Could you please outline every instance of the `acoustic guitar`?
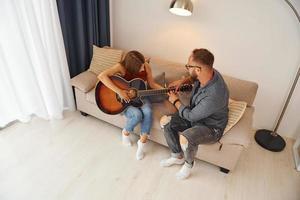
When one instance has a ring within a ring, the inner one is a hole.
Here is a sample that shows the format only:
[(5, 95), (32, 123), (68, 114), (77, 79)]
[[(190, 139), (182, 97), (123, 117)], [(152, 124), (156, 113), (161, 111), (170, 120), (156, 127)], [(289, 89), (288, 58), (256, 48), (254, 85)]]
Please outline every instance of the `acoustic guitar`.
[[(95, 90), (95, 94), (96, 102), (100, 110), (107, 114), (115, 115), (120, 113), (125, 110), (128, 106), (141, 107), (143, 104), (143, 97), (155, 95), (162, 95), (167, 93), (170, 91), (175, 91), (175, 87), (166, 88), (162, 89), (155, 89), (147, 90), (147, 86), (145, 82), (140, 78), (136, 78), (130, 81), (128, 81), (123, 78), (115, 75), (110, 77), (112, 82), (118, 87), (124, 90), (128, 90), (128, 96), (130, 97), (130, 101), (127, 103), (121, 99), (119, 95), (112, 90), (106, 86), (100, 81), (98, 82)], [(179, 88), (179, 91), (191, 91), (193, 85), (185, 84)]]

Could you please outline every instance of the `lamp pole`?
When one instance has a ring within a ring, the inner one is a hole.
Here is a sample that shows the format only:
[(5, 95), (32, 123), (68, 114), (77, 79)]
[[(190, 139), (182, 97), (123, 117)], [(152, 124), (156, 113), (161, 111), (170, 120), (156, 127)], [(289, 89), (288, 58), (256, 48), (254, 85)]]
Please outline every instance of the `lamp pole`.
[[(255, 138), (256, 142), (263, 147), (271, 151), (278, 152), (278, 151), (282, 151), (285, 147), (286, 144), (283, 138), (279, 135), (277, 133), (278, 128), (281, 122), (286, 110), (291, 98), (297, 84), (300, 74), (300, 65), (299, 67), (296, 76), (293, 82), (293, 84), (290, 90), (287, 98), (285, 102), (284, 106), (278, 119), (274, 130), (272, 131), (264, 129), (259, 129), (261, 130), (256, 131)], [(291, 3), (289, 0), (285, 0), (285, 1), (290, 7), (293, 11), (297, 18), (299, 23), (300, 23), (300, 18), (299, 14), (296, 9)]]

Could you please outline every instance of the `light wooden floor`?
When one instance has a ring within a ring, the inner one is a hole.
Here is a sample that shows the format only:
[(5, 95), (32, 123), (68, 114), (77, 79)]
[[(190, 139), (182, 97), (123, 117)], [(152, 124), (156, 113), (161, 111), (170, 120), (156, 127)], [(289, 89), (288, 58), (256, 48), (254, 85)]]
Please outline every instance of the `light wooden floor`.
[(51, 121), (51, 122), (35, 118), (28, 124), (17, 123), (0, 131), (0, 200), (79, 200), (106, 200), (110, 199), (165, 200), (171, 199), (190, 200), (220, 200), (224, 199), (233, 200), (300, 200), (300, 173), (295, 170), (291, 151), (292, 141), (287, 139), (287, 146), (284, 152), (272, 153), (260, 148), (254, 141), (249, 149), (245, 151), (235, 171), (227, 175), (219, 172), (217, 167), (198, 160), (195, 167), (191, 178), (184, 181), (177, 181), (174, 175), (180, 167), (163, 168), (159, 167), (159, 161), (169, 155), (167, 148), (155, 143), (149, 142), (147, 150), (147, 155), (143, 161), (135, 161), (136, 144), (132, 147), (123, 147), (120, 143), (121, 134), (119, 129), (92, 117), (83, 117), (77, 112), (67, 112), (64, 120)]

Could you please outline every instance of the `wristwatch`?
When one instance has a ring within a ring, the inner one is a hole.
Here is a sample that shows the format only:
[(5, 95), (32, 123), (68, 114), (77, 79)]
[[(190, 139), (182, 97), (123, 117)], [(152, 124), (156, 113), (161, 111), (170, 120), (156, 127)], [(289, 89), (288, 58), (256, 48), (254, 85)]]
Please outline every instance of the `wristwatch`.
[(173, 102), (174, 107), (175, 105), (178, 101), (179, 101), (181, 100), (177, 99)]

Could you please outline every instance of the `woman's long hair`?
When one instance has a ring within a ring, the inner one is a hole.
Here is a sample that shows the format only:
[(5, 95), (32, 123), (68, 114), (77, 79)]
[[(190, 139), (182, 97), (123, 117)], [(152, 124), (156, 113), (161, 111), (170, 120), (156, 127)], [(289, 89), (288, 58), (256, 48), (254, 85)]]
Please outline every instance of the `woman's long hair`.
[(145, 58), (144, 57), (140, 52), (133, 50), (128, 52), (125, 57), (120, 63), (129, 73), (133, 74), (137, 74), (140, 70), (142, 66), (145, 62)]

